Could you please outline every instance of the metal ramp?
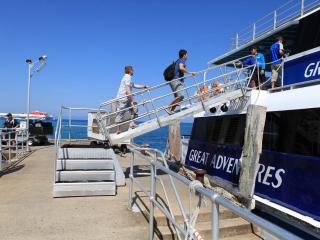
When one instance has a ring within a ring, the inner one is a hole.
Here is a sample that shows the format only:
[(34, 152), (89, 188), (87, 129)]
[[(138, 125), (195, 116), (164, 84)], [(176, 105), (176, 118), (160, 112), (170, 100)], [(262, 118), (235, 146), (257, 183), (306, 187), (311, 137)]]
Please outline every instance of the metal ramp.
[[(239, 98), (243, 97), (248, 89), (248, 85), (252, 76), (253, 70), (257, 67), (254, 65), (245, 67), (236, 63), (248, 56), (228, 62), (222, 65), (215, 66), (198, 72), (195, 76), (187, 76), (183, 78), (171, 80), (174, 81), (184, 80), (184, 88), (176, 92), (183, 92), (184, 97), (183, 101), (179, 103), (180, 110), (170, 115), (165, 111), (171, 106), (170, 103), (174, 97), (168, 81), (161, 84), (132, 94), (137, 105), (122, 109), (115, 108), (120, 101), (125, 101), (127, 97), (118, 98), (114, 98), (101, 104), (97, 113), (97, 121), (100, 132), (92, 136), (96, 139), (109, 142), (112, 145), (122, 143), (132, 138), (168, 125), (172, 122), (194, 116), (194, 115), (203, 111), (209, 111), (218, 106)], [(115, 123), (114, 120), (117, 115), (123, 112), (129, 112), (137, 109), (139, 110), (138, 114), (133, 118), (129, 117), (120, 123)], [(139, 124), (133, 129), (129, 129), (128, 124), (132, 121)], [(121, 132), (116, 132), (121, 128)]]

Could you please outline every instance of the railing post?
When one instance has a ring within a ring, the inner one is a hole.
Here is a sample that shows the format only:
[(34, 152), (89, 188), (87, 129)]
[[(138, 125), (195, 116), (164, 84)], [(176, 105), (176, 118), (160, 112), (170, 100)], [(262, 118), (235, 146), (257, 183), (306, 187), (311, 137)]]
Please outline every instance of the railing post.
[(156, 194), (155, 193), (156, 179), (155, 175), (156, 177), (155, 171), (156, 171), (155, 167), (152, 163), (154, 162), (152, 161), (150, 165), (151, 175), (151, 184), (150, 201), (150, 206), (149, 223), (149, 235), (148, 239), (151, 240), (153, 239), (154, 227), (154, 202)]
[(15, 132), (15, 141), (16, 147), (15, 145), (16, 149), (16, 159), (18, 159), (18, 135), (20, 132), (16, 130), (14, 130)]
[(236, 33), (236, 50), (239, 46), (239, 35), (240, 34)]
[(2, 130), (0, 130), (0, 172), (2, 169)]
[(274, 17), (273, 26), (274, 31), (275, 30), (277, 26), (277, 12), (275, 9), (274, 13)]
[(132, 198), (133, 194), (134, 175), (133, 174), (134, 158), (134, 153), (133, 151), (130, 159), (130, 171), (129, 180), (130, 178), (129, 185), (129, 194), (128, 205), (128, 209), (131, 210), (132, 208), (133, 202)]
[(252, 40), (255, 40), (256, 34), (256, 23), (254, 23), (253, 26), (253, 33)]
[(158, 114), (158, 113), (155, 107), (151, 94), (149, 89), (147, 89), (148, 94), (152, 105), (153, 110), (155, 113), (159, 127), (162, 127), (161, 124)]
[(212, 228), (211, 226), (212, 232), (212, 240), (219, 240), (219, 206), (216, 202), (212, 202)]
[(11, 130), (10, 130), (8, 135), (9, 139), (8, 137), (9, 141), (8, 140), (9, 151), (9, 161), (11, 164), (12, 157), (11, 153), (12, 155), (11, 148)]
[(69, 121), (68, 126), (69, 124), (68, 128), (69, 132), (69, 142), (71, 142), (71, 108), (69, 108)]
[(301, 0), (301, 16), (303, 16), (304, 12), (304, 0)]

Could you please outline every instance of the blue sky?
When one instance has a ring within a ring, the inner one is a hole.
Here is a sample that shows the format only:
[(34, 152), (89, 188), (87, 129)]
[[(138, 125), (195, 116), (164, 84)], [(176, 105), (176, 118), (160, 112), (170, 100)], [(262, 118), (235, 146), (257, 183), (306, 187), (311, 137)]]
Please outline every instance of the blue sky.
[(178, 50), (183, 48), (189, 51), (188, 67), (191, 71), (205, 69), (207, 61), (224, 53), (229, 47), (231, 38), (235, 33), (273, 10), (288, 0), (270, 0), (266, 1), (256, 0), (233, 0), (215, 1), (211, 0), (195, 1), (190, 0), (182, 1), (165, 0), (159, 1), (131, 1), (119, 0), (115, 1), (93, 0), (11, 0), (1, 2), (0, 14), (1, 84), (1, 93), (0, 112), (26, 112), (27, 88), (27, 66), (24, 62), (26, 58), (36, 59), (43, 54), (48, 55), (48, 62), (46, 67), (32, 79), (31, 110), (47, 111), (52, 114), (56, 115), (61, 105), (77, 107), (97, 107), (99, 103), (112, 97), (116, 94), (123, 71), (124, 65), (133, 65), (135, 69), (134, 82), (151, 85), (155, 85), (163, 82), (162, 72), (166, 66), (176, 58)]

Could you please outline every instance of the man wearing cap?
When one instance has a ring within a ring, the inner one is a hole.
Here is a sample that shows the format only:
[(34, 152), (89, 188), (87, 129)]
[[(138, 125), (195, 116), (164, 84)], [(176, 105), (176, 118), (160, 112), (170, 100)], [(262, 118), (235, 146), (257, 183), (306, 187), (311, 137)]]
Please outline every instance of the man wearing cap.
[[(6, 114), (7, 118), (3, 125), (3, 128), (7, 128), (8, 130), (5, 132), (10, 132), (13, 131), (9, 129), (17, 128), (19, 127), (19, 125), (13, 118), (12, 114), (10, 113)], [(13, 144), (15, 144), (15, 133), (13, 132), (11, 133), (10, 134), (10, 139), (11, 139)], [(9, 134), (6, 134), (5, 137), (6, 138), (9, 140)]]
[(14, 120), (12, 115), (13, 114), (9, 113), (5, 116), (7, 116), (7, 118), (3, 125), (3, 128), (17, 128), (19, 127), (18, 123)]

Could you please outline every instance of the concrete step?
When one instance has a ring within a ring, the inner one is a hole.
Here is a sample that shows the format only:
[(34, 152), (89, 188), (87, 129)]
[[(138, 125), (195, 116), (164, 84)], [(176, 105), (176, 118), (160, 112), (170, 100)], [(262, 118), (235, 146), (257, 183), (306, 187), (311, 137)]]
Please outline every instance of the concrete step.
[[(251, 234), (252, 232), (251, 226), (248, 222), (241, 218), (232, 218), (230, 219), (221, 219), (219, 223), (220, 223), (220, 238), (223, 238), (236, 236), (240, 235)], [(199, 232), (204, 239), (211, 239), (211, 222), (198, 222), (196, 226), (197, 231)], [(177, 239), (176, 238), (176, 236), (175, 231), (166, 226), (159, 226), (158, 229), (161, 235), (160, 239), (167, 240)]]
[(261, 240), (263, 239), (258, 236), (252, 233), (250, 234), (237, 235), (235, 236), (222, 238), (220, 239), (227, 240)]
[(78, 182), (97, 181), (114, 181), (115, 179), (115, 172), (112, 170), (90, 170), (88, 171), (57, 171), (56, 174), (56, 181), (59, 182)]
[[(155, 219), (158, 227), (159, 226), (167, 226), (168, 222), (168, 221), (165, 215), (157, 208), (156, 207), (155, 214)], [(220, 219), (226, 219), (237, 218), (238, 216), (231, 211), (225, 208), (220, 207)], [(198, 216), (198, 222), (207, 222), (211, 221), (212, 213), (210, 212), (200, 212)], [(179, 223), (183, 223), (183, 219), (182, 215), (175, 214), (175, 218)]]
[(111, 159), (114, 155), (113, 150), (111, 149), (97, 148), (60, 148), (58, 154), (58, 159), (104, 159), (108, 158)]
[(53, 193), (53, 197), (64, 197), (83, 196), (92, 196), (109, 195), (113, 195), (113, 197), (116, 193), (116, 189), (115, 182), (89, 182), (85, 183), (56, 183), (54, 184)]
[(113, 170), (114, 168), (114, 161), (110, 159), (67, 159), (61, 160), (63, 159), (59, 159), (55, 161), (57, 161), (57, 165), (56, 170)]

